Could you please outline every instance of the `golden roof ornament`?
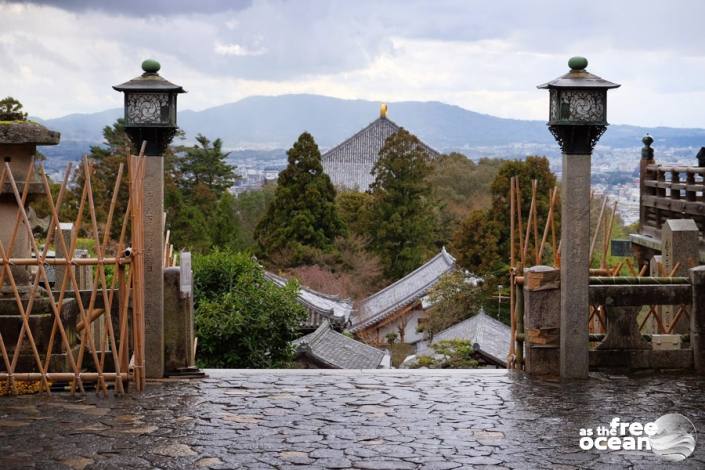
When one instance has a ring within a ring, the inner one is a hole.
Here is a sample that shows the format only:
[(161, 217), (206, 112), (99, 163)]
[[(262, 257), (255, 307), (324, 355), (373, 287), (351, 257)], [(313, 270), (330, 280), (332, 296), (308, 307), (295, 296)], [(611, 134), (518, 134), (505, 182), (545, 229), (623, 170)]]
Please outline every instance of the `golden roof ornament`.
[(382, 103), (380, 106), (380, 118), (387, 118), (388, 107), (386, 103)]

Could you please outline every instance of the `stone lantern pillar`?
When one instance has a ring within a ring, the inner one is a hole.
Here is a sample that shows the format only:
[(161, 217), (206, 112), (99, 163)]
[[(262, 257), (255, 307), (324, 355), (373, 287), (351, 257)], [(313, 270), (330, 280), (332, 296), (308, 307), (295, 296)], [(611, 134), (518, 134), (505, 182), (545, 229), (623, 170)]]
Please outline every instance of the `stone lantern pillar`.
[[(35, 154), (37, 145), (55, 145), (59, 143), (60, 134), (34, 122), (18, 119), (19, 120), (0, 121), (0, 157), (3, 163), (8, 162), (21, 195), (25, 185), (29, 184), (29, 194), (25, 209), (29, 212), (29, 203), (34, 195), (44, 194), (44, 188), (37, 175), (36, 166), (33, 178), (28, 181), (27, 175), (31, 161)], [(5, 175), (4, 185), (0, 189), (0, 239), (6, 251), (8, 250), (19, 208), (10, 183), (9, 175)], [(24, 221), (20, 218), (20, 226), (17, 231), (11, 256), (17, 258), (28, 258), (32, 256), (30, 237), (31, 228), (25, 226)], [(16, 283), (21, 291), (25, 292), (29, 289), (30, 277), (27, 267), (13, 266), (11, 270)], [(3, 295), (12, 295), (6, 278), (3, 290)]]
[(144, 184), (144, 205), (145, 329), (145, 372), (147, 378), (160, 378), (164, 376), (164, 224), (163, 216), (164, 208), (164, 171), (163, 154), (177, 131), (177, 95), (186, 92), (182, 87), (170, 82), (159, 75), (160, 65), (156, 60), (148, 59), (142, 63), (143, 74), (122, 84), (112, 87), (117, 91), (123, 92), (125, 97), (125, 130), (131, 141), (135, 155), (146, 141), (145, 154), (146, 158)]
[(562, 76), (538, 87), (549, 90), (550, 101), (548, 126), (562, 150), (561, 213), (561, 270), (560, 368), (561, 378), (587, 378), (589, 366), (588, 294), (589, 284), (589, 273), (591, 157), (593, 148), (607, 128), (607, 90), (621, 86), (587, 72), (588, 61), (583, 57), (572, 57), (568, 63), (571, 70)]

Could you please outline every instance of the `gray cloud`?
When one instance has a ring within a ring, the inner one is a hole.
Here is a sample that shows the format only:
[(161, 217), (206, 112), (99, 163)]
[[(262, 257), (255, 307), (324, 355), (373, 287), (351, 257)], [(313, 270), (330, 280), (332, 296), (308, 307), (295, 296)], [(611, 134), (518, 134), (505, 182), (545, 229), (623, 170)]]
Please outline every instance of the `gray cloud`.
[(140, 16), (151, 15), (168, 16), (177, 14), (194, 13), (208, 14), (226, 11), (236, 11), (247, 7), (253, 2), (249, 0), (122, 0), (118, 1), (110, 0), (10, 0), (10, 3), (29, 4), (54, 7), (73, 12), (100, 11), (113, 14), (132, 16)]
[[(393, 0), (384, 2), (365, 0), (146, 1), (130, 0), (107, 2), (83, 0), (0, 1), (0, 83), (12, 93), (29, 95), (48, 110), (44, 115), (57, 114), (63, 106), (68, 112), (104, 109), (116, 101), (108, 86), (139, 74), (139, 62), (149, 56), (162, 61), (164, 75), (191, 91), (183, 102), (197, 108), (234, 100), (250, 94), (275, 94), (293, 92), (321, 93), (348, 98), (440, 100), (485, 112), (511, 117), (543, 117), (545, 102), (534, 86), (563, 73), (570, 55), (587, 55), (591, 71), (625, 85), (615, 95), (612, 117), (616, 122), (653, 122), (677, 125), (704, 125), (695, 104), (705, 95), (705, 55), (699, 22), (705, 15), (705, 1), (681, 0), (676, 5), (658, 0), (595, 0), (588, 2), (557, 0), (497, 2), (458, 0)], [(648, 104), (650, 113), (637, 111)]]

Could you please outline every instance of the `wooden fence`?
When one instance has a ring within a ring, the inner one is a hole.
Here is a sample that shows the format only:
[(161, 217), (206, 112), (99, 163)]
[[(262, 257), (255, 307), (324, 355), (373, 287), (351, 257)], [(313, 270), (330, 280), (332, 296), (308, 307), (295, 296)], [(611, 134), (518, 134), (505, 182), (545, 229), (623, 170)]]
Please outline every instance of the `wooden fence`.
[[(74, 175), (76, 179), (71, 184), (72, 168), (68, 165), (56, 196), (52, 192), (52, 186), (43, 166), (36, 167), (34, 160), (30, 164), (23, 184), (17, 182), (7, 161), (0, 172), (0, 187), (9, 192), (17, 205), (17, 214), (9, 243), (0, 242), (0, 285), (5, 293), (0, 302), (13, 303), (21, 322), (16, 341), (7, 343), (14, 331), (0, 329), (0, 381), (4, 380), (11, 393), (17, 393), (17, 381), (38, 381), (40, 390), (50, 393), (51, 387), (63, 383), (74, 393), (76, 389), (85, 392), (85, 383), (95, 383), (96, 391), (107, 395), (110, 386), (121, 395), (132, 380), (136, 390), (143, 390), (145, 381), (144, 370), (143, 201), (144, 158), (142, 151), (139, 156), (128, 157), (119, 166), (112, 190), (109, 209), (105, 221), (99, 221), (94, 201), (93, 177), (94, 169), (90, 159), (84, 158)], [(37, 179), (42, 188), (32, 196), (33, 202), (45, 197), (50, 214), (48, 230), (36, 236), (29, 221), (27, 206), (30, 186), (37, 188)], [(76, 218), (68, 241), (61, 235), (61, 215), (70, 186), (82, 181)], [(93, 281), (91, 290), (80, 290), (75, 271), (76, 266), (92, 266)], [(28, 237), (32, 255), (28, 257), (14, 257), (13, 253), (19, 235)], [(93, 244), (91, 257), (76, 257), (79, 236), (89, 237)], [(12, 271), (21, 265), (31, 267), (29, 285), (18, 285)], [(47, 314), (51, 316), (52, 327), (47, 340), (37, 341), (42, 318)], [(63, 267), (61, 278), (51, 282), (47, 273), (49, 265)], [(118, 213), (118, 201), (123, 191), (128, 191), (125, 213)], [(111, 227), (121, 226), (119, 239), (111, 239)], [(22, 355), (31, 356), (30, 364), (19, 360)], [(50, 257), (50, 252), (63, 253), (62, 257)], [(71, 309), (78, 312), (74, 317), (66, 313)], [(62, 356), (62, 361), (52, 360), (52, 356)], [(128, 185), (122, 184), (124, 178), (128, 179)]]

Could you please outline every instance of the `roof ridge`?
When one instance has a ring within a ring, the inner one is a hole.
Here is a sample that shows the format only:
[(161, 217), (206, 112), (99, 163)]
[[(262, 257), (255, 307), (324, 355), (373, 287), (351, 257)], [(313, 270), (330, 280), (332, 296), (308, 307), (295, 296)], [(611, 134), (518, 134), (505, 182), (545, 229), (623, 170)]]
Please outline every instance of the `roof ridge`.
[(317, 329), (313, 332), (308, 335), (311, 338), (303, 344), (305, 344), (310, 347), (319, 340), (329, 331), (334, 331), (330, 327), (330, 323), (328, 319), (325, 319)]
[[(478, 321), (475, 319), (481, 315), (483, 315), (487, 316), (484, 312), (483, 308), (481, 311), (471, 316), (452, 325), (439, 332), (434, 334), (434, 337), (437, 337), (461, 324), (472, 321)], [(491, 317), (488, 316), (490, 319)]]
[[(348, 298), (342, 298), (341, 296), (333, 294), (327, 294), (316, 290), (302, 284), (296, 277), (292, 278), (297, 281), (300, 289), (329, 300), (347, 304), (352, 308), (352, 299)], [(267, 278), (273, 282), (280, 282), (285, 285), (293, 279), (277, 275), (269, 271), (265, 271), (265, 278)], [(311, 303), (302, 298), (301, 300), (309, 305)], [(328, 309), (332, 312), (334, 309)], [(317, 306), (313, 305), (311, 306), (315, 307)]]
[(384, 355), (385, 353), (384, 351), (378, 348), (372, 346), (362, 341), (355, 339), (338, 332), (332, 329), (330, 329), (330, 333), (344, 337), (347, 340), (349, 340), (364, 346), (365, 347), (370, 350), (372, 350), (375, 352), (380, 353)]
[(363, 128), (358, 131), (350, 137), (346, 139), (342, 142), (322, 154), (321, 159), (322, 159), (327, 155), (332, 153), (339, 148), (361, 135), (376, 124), (381, 121), (385, 121), (392, 125), (397, 131), (402, 128), (390, 119), (385, 117), (379, 117)]
[(375, 293), (369, 296), (362, 300), (361, 305), (362, 306), (372, 299), (375, 298), (401, 283), (401, 282), (415, 274), (441, 257), (452, 265), (455, 264), (455, 259), (445, 251), (445, 247), (441, 251), (426, 262), (414, 270), (403, 277), (392, 283)]

